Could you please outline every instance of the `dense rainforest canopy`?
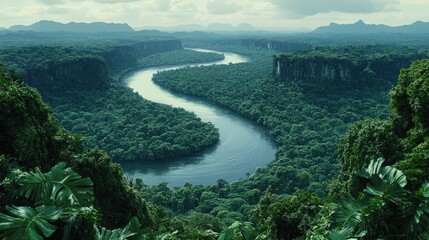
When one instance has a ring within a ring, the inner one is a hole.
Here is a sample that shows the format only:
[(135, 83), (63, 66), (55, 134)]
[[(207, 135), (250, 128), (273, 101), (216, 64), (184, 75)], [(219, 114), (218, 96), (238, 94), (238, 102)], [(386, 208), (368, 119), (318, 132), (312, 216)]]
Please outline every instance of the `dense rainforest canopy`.
[(163, 64), (178, 64), (186, 62), (192, 62), (213, 61), (223, 59), (222, 55), (211, 53), (201, 53), (182, 49), (180, 41), (174, 40), (148, 40), (143, 42), (133, 41), (111, 41), (91, 42), (81, 45), (76, 44), (47, 46), (30, 46), (7, 48), (0, 51), (0, 61), (5, 63), (18, 74), (22, 75), (26, 83), (39, 89), (42, 93), (44, 98), (54, 109), (54, 113), (62, 126), (71, 131), (83, 134), (86, 138), (86, 145), (92, 147), (98, 147), (108, 152), (111, 157), (117, 162), (124, 161), (141, 160), (150, 161), (193, 153), (218, 142), (218, 132), (211, 124), (203, 123), (192, 113), (147, 101), (120, 83), (122, 74), (138, 67), (146, 67)]
[[(398, 83), (390, 92), (391, 108), (387, 96), (392, 85), (390, 78), (371, 86), (335, 91), (309, 91), (302, 79), (285, 82), (273, 75), (273, 49), (251, 45), (243, 46), (239, 40), (216, 43), (194, 40), (186, 43), (191, 46), (204, 46), (219, 50), (230, 50), (253, 57), (249, 63), (191, 68), (158, 73), (153, 80), (167, 89), (201, 97), (230, 109), (268, 128), (279, 146), (275, 161), (265, 168), (259, 168), (246, 179), (229, 183), (221, 179), (209, 186), (187, 184), (171, 190), (165, 182), (155, 186), (145, 185), (142, 179), (125, 179), (120, 165), (112, 163), (109, 155), (118, 161), (136, 159), (153, 160), (196, 151), (218, 140), (216, 129), (183, 110), (148, 102), (120, 84), (120, 75), (137, 67), (217, 60), (223, 56), (212, 54), (201, 54), (182, 49), (133, 57), (129, 65), (109, 65), (103, 50), (98, 53), (75, 46), (79, 53), (70, 50), (77, 58), (100, 63), (100, 75), (92, 76), (102, 84), (85, 89), (85, 81), (79, 83), (79, 89), (61, 89), (41, 88), (43, 99), (53, 106), (54, 115), (36, 89), (26, 86), (14, 71), (0, 69), (0, 217), (0, 237), (10, 239), (23, 234), (22, 230), (29, 226), (31, 237), (57, 239), (67, 236), (78, 239), (108, 239), (108, 237), (134, 239), (292, 239), (296, 238), (319, 239), (428, 239), (429, 188), (425, 168), (427, 161), (427, 109), (429, 61), (421, 60), (401, 72)], [(1, 50), (0, 59), (23, 75), (30, 66), (9, 54), (14, 52), (31, 57), (31, 53), (41, 49), (40, 60), (47, 52), (47, 46), (5, 48)], [(352, 52), (341, 49), (324, 50), (341, 58)], [(69, 130), (84, 134), (87, 140), (58, 126), (54, 116)], [(59, 45), (50, 50), (61, 52), (71, 48)], [(39, 67), (54, 71), (55, 66), (48, 63)], [(201, 140), (187, 141), (186, 136), (199, 136)], [(403, 46), (390, 47), (400, 54)], [(317, 47), (314, 53), (307, 51), (299, 54), (320, 54)], [(359, 52), (362, 46), (347, 46)]]

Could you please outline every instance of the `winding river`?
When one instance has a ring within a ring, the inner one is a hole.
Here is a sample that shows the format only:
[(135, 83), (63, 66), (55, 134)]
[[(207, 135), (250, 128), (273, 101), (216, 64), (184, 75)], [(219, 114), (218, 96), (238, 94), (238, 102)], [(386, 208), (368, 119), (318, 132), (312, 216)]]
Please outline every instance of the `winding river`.
[[(213, 147), (197, 154), (176, 159), (153, 163), (131, 162), (121, 163), (126, 175), (133, 178), (142, 178), (145, 184), (153, 185), (163, 182), (167, 182), (169, 187), (181, 186), (186, 183), (207, 185), (215, 183), (219, 179), (224, 179), (229, 182), (243, 178), (252, 173), (259, 167), (264, 167), (275, 158), (275, 146), (266, 130), (246, 119), (241, 117), (227, 109), (217, 106), (199, 98), (173, 93), (163, 89), (152, 82), (152, 76), (159, 71), (172, 70), (180, 68), (216, 64), (224, 64), (245, 62), (250, 61), (247, 57), (233, 53), (221, 52), (226, 56), (224, 60), (202, 64), (188, 64), (175, 66), (147, 68), (135, 71), (124, 79), (127, 85), (146, 99), (155, 102), (182, 108), (188, 111), (193, 112), (203, 121), (213, 123), (219, 129), (220, 137), (219, 143)], [(211, 51), (203, 49), (191, 49), (198, 51)]]

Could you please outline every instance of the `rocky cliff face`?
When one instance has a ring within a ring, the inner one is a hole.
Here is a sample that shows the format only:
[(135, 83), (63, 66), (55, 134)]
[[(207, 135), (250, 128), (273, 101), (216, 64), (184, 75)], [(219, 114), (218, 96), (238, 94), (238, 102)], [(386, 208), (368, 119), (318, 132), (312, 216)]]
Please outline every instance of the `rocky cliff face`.
[(415, 60), (426, 57), (423, 55), (397, 56), (384, 56), (377, 58), (366, 58), (354, 59), (341, 57), (311, 56), (280, 55), (273, 58), (273, 74), (277, 76), (284, 81), (291, 81), (295, 80), (322, 87), (338, 87), (342, 86), (355, 87), (371, 84), (376, 84), (380, 82), (396, 82), (401, 69), (407, 67)]
[(241, 40), (240, 44), (243, 46), (250, 47), (257, 47), (267, 49), (271, 49), (276, 51), (287, 52), (292, 52), (302, 50), (306, 50), (311, 48), (311, 45), (303, 43), (286, 41), (269, 40), (257, 39), (243, 39), (245, 40)]
[(95, 89), (102, 86), (107, 76), (107, 71), (105, 61), (101, 57), (88, 55), (88, 56), (77, 57), (56, 61), (50, 61), (43, 67), (29, 68), (24, 76), (27, 84), (36, 88), (43, 92), (46, 91), (57, 91), (81, 89)]
[(22, 74), (25, 82), (29, 85), (35, 87), (41, 92), (74, 90), (85, 89), (96, 89), (101, 87), (107, 83), (107, 79), (108, 74), (116, 73), (128, 68), (137, 66), (137, 58), (156, 53), (182, 49), (181, 41), (177, 40), (152, 40), (148, 41), (136, 42), (101, 46), (97, 49), (75, 50), (76, 49), (49, 47), (33, 47), (20, 51), (21, 55), (28, 55), (26, 62), (24, 64), (18, 63), (14, 64), (23, 65)]
[(181, 41), (177, 40), (152, 40), (148, 41), (134, 43), (123, 45), (116, 46), (105, 52), (101, 54), (106, 61), (107, 68), (110, 73), (132, 66), (136, 64), (137, 58), (146, 56), (157, 53), (170, 51), (175, 50), (183, 49)]

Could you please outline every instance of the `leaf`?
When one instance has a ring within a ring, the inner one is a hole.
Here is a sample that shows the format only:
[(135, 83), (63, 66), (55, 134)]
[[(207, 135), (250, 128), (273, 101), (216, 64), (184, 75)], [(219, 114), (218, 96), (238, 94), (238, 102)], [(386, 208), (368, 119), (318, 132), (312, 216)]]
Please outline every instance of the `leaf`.
[(233, 223), (228, 227), (221, 232), (219, 236), (218, 240), (231, 240), (234, 235), (235, 230), (241, 226), (241, 222), (237, 221), (236, 221)]
[(336, 214), (337, 214), (338, 221), (342, 223), (351, 227), (354, 227), (363, 222), (362, 210), (366, 207), (367, 207), (367, 204), (358, 201), (350, 197), (346, 200), (341, 202), (340, 204), (340, 208)]
[(388, 183), (393, 184), (397, 184), (401, 187), (403, 188), (404, 187), (408, 184), (407, 183), (406, 177), (404, 173), (398, 169), (394, 168), (390, 166), (386, 166), (382, 168), (381, 173), (381, 178), (387, 181)]
[(347, 240), (351, 239), (351, 237), (353, 233), (353, 228), (347, 227), (349, 228), (343, 228), (340, 230), (334, 230), (330, 233), (329, 238), (331, 240)]
[(406, 177), (403, 172), (395, 168), (388, 166), (382, 166), (384, 160), (380, 158), (375, 161), (373, 159), (370, 163), (367, 168), (356, 172), (356, 175), (369, 180), (364, 192), (370, 195), (377, 196), (390, 201), (396, 204), (403, 202), (406, 195), (405, 187), (407, 183)]
[(409, 213), (411, 216), (410, 223), (407, 230), (408, 232), (408, 238), (413, 238), (414, 237), (418, 239), (424, 238), (420, 236), (427, 236), (428, 233), (427, 226), (429, 226), (429, 182), (424, 182), (421, 187), (416, 193), (418, 201), (416, 202), (417, 206), (413, 209), (413, 211)]
[(89, 177), (83, 178), (72, 170), (71, 168), (65, 168), (66, 163), (62, 162), (53, 167), (50, 172), (43, 174), (41, 173), (39, 168), (36, 167), (35, 172), (27, 173), (23, 173), (18, 182), (22, 187), (17, 191), (20, 195), (33, 200), (39, 203), (54, 203), (58, 206), (64, 206), (66, 207), (74, 205), (88, 206), (92, 205), (93, 199), (93, 184)]
[(377, 175), (380, 173), (383, 162), (384, 164), (384, 159), (380, 158), (376, 160), (371, 160), (369, 165), (365, 168), (361, 170), (355, 172), (356, 175), (366, 179), (368, 179), (373, 175)]
[(55, 226), (49, 223), (49, 221), (55, 221), (59, 219), (62, 213), (62, 210), (55, 206), (39, 206), (34, 209), (30, 207), (26, 207), (6, 206), (6, 210), (10, 215), (0, 213), (0, 232), (2, 232), (0, 236), (1, 239), (10, 239), (41, 240), (45, 237), (49, 237), (56, 230)]
[[(116, 229), (112, 230), (109, 230), (103, 227), (99, 229), (95, 226), (96, 234), (95, 239), (98, 240), (124, 240), (132, 236), (139, 235), (137, 234), (142, 234), (142, 232), (140, 232), (140, 226), (141, 226), (136, 217), (135, 217), (130, 220), (130, 222), (123, 228)], [(139, 232), (134, 232), (134, 230), (139, 230)]]

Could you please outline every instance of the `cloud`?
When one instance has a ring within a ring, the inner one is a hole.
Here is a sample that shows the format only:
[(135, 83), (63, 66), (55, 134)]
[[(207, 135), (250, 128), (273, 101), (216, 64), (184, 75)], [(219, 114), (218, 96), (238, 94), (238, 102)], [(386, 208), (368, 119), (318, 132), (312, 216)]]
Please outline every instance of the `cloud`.
[(95, 2), (104, 3), (123, 3), (132, 2), (136, 2), (140, 0), (94, 0)]
[(152, 7), (154, 10), (161, 11), (168, 11), (170, 9), (171, 1), (172, 0), (157, 0), (152, 2)]
[(170, 6), (170, 10), (173, 12), (195, 12), (198, 10), (196, 5), (195, 5), (194, 1), (186, 0), (176, 0), (172, 2)]
[(230, 1), (220, 0), (209, 0), (207, 3), (207, 9), (210, 14), (217, 14), (221, 15), (226, 14), (230, 14), (237, 13), (241, 8), (241, 6), (240, 6), (235, 3)]
[(269, 0), (277, 7), (278, 7), (286, 13), (289, 14), (285, 17), (303, 17), (308, 16), (315, 15), (319, 13), (338, 12), (353, 13), (371, 13), (378, 12), (389, 9), (400, 2), (397, 0), (340, 0), (342, 1), (334, 0)]
[(38, 2), (48, 5), (53, 5), (62, 4), (66, 1), (62, 0), (37, 0)]

